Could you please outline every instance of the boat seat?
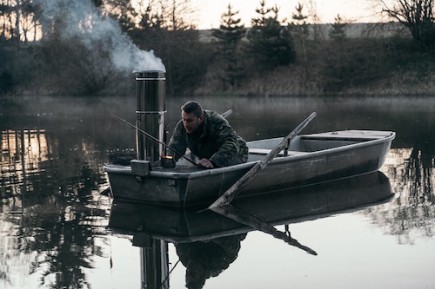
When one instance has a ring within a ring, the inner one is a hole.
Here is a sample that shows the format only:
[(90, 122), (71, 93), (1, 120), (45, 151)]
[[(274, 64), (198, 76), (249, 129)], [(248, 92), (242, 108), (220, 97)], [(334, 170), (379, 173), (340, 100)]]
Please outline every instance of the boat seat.
[[(271, 152), (273, 150), (269, 149), (253, 148), (249, 148), (249, 153), (252, 154), (263, 154), (265, 155)], [(289, 156), (302, 155), (307, 154), (307, 152), (295, 151), (293, 151), (289, 150), (288, 153)], [(279, 156), (283, 156), (284, 152), (282, 151), (277, 155)]]

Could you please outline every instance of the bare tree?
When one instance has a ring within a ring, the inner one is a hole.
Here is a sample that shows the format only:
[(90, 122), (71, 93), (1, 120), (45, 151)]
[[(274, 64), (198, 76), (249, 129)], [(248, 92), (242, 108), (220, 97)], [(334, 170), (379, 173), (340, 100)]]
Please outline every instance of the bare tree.
[(381, 12), (402, 24), (408, 28), (414, 40), (426, 46), (430, 46), (435, 44), (435, 30), (434, 17), (435, 17), (433, 9), (435, 0), (396, 0), (390, 3), (383, 0), (380, 0), (382, 8)]
[[(31, 0), (2, 0), (0, 3), (0, 20), (2, 23), (0, 27), (0, 34), (3, 38), (13, 40), (18, 43), (21, 41), (27, 42), (29, 37), (28, 33), (33, 30), (36, 30), (34, 23), (32, 18), (34, 11)], [(31, 40), (35, 40), (34, 36)]]

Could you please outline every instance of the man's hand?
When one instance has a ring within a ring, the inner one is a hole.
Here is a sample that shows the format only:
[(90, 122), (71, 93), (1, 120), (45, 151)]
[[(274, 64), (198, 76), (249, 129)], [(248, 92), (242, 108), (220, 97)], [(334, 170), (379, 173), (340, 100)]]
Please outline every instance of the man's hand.
[(199, 161), (199, 165), (205, 168), (210, 169), (214, 168), (213, 163), (211, 162), (207, 159), (204, 158)]

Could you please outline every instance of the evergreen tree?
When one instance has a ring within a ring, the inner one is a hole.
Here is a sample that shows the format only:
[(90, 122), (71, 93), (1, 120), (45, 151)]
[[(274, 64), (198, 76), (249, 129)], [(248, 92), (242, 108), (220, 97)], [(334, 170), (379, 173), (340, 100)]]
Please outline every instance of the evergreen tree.
[(140, 19), (139, 24), (140, 28), (144, 29), (145, 30), (158, 30), (163, 28), (164, 24), (164, 22), (163, 15), (157, 11), (153, 10), (152, 2), (150, 1), (146, 7), (145, 7), (144, 11), (142, 11), (138, 14)]
[(138, 15), (130, 0), (106, 0), (106, 8), (111, 16), (118, 21), (124, 31), (130, 31), (134, 29), (136, 25), (135, 20)]
[(296, 13), (292, 13), (292, 18), (293, 20), (291, 24), (289, 24), (290, 29), (293, 34), (298, 42), (299, 42), (304, 55), (304, 59), (306, 59), (306, 43), (308, 39), (309, 35), (309, 30), (308, 25), (306, 21), (308, 19), (308, 15), (304, 15), (303, 11), (304, 7), (301, 3), (297, 3), (299, 4), (295, 7)]
[(303, 84), (305, 85), (309, 78), (308, 74), (309, 74), (308, 56), (307, 47), (307, 42), (309, 35), (309, 30), (307, 22), (308, 16), (303, 13), (304, 6), (300, 2), (295, 8), (296, 12), (297, 13), (293, 13), (292, 16), (293, 22), (289, 24), (289, 28), (292, 33), (295, 37), (297, 41), (296, 43), (299, 44), (299, 49), (302, 53), (303, 71)]
[(348, 23), (347, 23), (341, 18), (339, 14), (335, 17), (335, 21), (332, 25), (330, 29), (328, 34), (331, 39), (340, 41), (341, 40), (345, 39), (346, 35), (346, 27)]
[(241, 19), (236, 17), (240, 11), (233, 11), (231, 6), (229, 3), (226, 13), (222, 14), (220, 28), (212, 30), (212, 34), (216, 39), (219, 59), (222, 59), (224, 68), (223, 67), (224, 73), (223, 79), (225, 84), (228, 84), (232, 87), (237, 87), (244, 74), (244, 66), (242, 63), (239, 51), (239, 45), (246, 32), (246, 30), (243, 24), (241, 24)]
[(278, 19), (279, 8), (276, 6), (272, 8), (266, 8), (265, 0), (260, 0), (260, 8), (256, 9), (258, 16), (259, 17), (251, 19), (252, 27), (247, 36), (249, 41), (248, 50), (263, 67), (268, 68), (266, 67), (272, 68), (278, 66), (285, 66), (295, 61), (295, 51), (292, 37), (287, 28), (282, 26)]
[(260, 7), (255, 10), (258, 15), (258, 17), (256, 18), (252, 18), (251, 21), (251, 26), (254, 27), (261, 27), (265, 26), (267, 18), (269, 18), (270, 11), (271, 13), (273, 9), (274, 8), (267, 8), (266, 5), (265, 0), (260, 0)]
[(139, 26), (129, 33), (138, 47), (143, 50), (153, 50), (158, 57), (161, 58), (166, 69), (166, 91), (168, 95), (174, 95), (191, 94), (200, 81), (206, 70), (205, 62), (210, 60), (209, 50), (206, 43), (199, 42), (199, 32), (193, 23), (189, 21), (193, 12), (192, 0), (150, 0), (141, 2), (138, 20)]

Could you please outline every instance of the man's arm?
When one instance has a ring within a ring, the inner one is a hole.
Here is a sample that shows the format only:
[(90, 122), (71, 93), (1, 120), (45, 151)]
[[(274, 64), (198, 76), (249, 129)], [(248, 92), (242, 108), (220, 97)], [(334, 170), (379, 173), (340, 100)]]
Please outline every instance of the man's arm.
[(237, 136), (234, 130), (228, 125), (223, 125), (217, 132), (215, 136), (216, 141), (219, 145), (219, 150), (209, 159), (213, 164), (218, 167), (227, 166), (229, 161), (235, 157), (238, 153), (239, 148), (238, 143)]

